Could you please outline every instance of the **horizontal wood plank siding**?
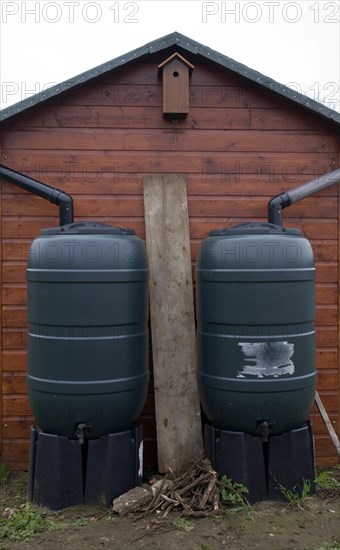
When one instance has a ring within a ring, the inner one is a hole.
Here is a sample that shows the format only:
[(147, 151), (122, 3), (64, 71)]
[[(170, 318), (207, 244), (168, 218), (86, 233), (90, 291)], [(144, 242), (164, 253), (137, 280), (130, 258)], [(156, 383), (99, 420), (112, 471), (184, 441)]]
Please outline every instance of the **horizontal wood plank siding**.
[[(63, 189), (74, 197), (76, 219), (91, 219), (110, 224), (133, 227), (140, 237), (145, 238), (142, 178), (148, 174), (184, 173), (187, 182), (193, 276), (198, 246), (210, 230), (251, 220), (267, 221), (267, 201), (275, 195), (337, 168), (340, 161), (339, 138), (331, 124), (269, 91), (265, 91), (226, 70), (216, 69), (213, 64), (190, 59), (195, 66), (190, 83), (190, 105), (188, 117), (176, 124), (162, 117), (162, 81), (157, 74), (157, 65), (165, 59), (155, 54), (152, 62), (137, 62), (78, 87), (16, 117), (1, 128), (1, 163), (50, 185)], [(2, 460), (16, 467), (27, 468), (29, 427), (33, 420), (27, 399), (25, 379), (26, 361), (26, 260), (32, 241), (42, 228), (58, 225), (58, 212), (56, 206), (2, 181), (1, 231), (2, 235), (2, 264), (1, 317), (2, 321), (3, 449)], [(335, 185), (283, 211), (285, 225), (302, 229), (313, 245), (317, 270), (316, 308), (318, 389), (335, 428), (339, 428), (339, 188)], [(149, 393), (141, 419), (144, 427), (145, 467), (156, 467), (156, 440), (152, 376)], [(314, 426), (318, 466), (337, 463), (336, 452), (317, 410), (314, 406), (310, 416)]]
[[(161, 107), (148, 106), (104, 105), (75, 105), (71, 106), (59, 105), (55, 110), (43, 105), (35, 115), (26, 114), (21, 117), (20, 124), (21, 128), (37, 128), (44, 127), (48, 129), (55, 128), (84, 128), (145, 129), (146, 125), (150, 130), (168, 128), (161, 114)], [(208, 110), (203, 110), (199, 107), (192, 107), (187, 118), (181, 122), (181, 128), (190, 130), (191, 128), (204, 129), (265, 130), (287, 130), (287, 117), (290, 116), (289, 129), (297, 131), (314, 130), (327, 132), (327, 126), (321, 123), (316, 122), (314, 117), (311, 119), (307, 114), (299, 113), (293, 118), (290, 110), (269, 108), (231, 108), (223, 109), (209, 106)]]
[(138, 172), (143, 174), (182, 172), (196, 174), (205, 181), (209, 181), (210, 174), (219, 174), (222, 181), (228, 181), (228, 174), (241, 174), (254, 182), (254, 194), (256, 194), (256, 180), (262, 174), (273, 175), (273, 180), (277, 174), (285, 174), (290, 187), (295, 186), (302, 176), (311, 176), (311, 179), (334, 169), (337, 165), (337, 153), (291, 152), (239, 152), (221, 151), (217, 152), (183, 151), (179, 148), (168, 151), (130, 151), (115, 151), (111, 149), (112, 144), (108, 142), (106, 150), (49, 150), (48, 153), (44, 150), (7, 149), (3, 151), (3, 163), (15, 170), (27, 173), (34, 171), (44, 175), (50, 171), (61, 171), (79, 172), (84, 175), (84, 179), (88, 178), (90, 173), (96, 179), (98, 173), (111, 173), (114, 181), (114, 173), (122, 176), (126, 184)]
[(110, 151), (161, 151), (220, 152), (258, 152), (260, 147), (261, 152), (296, 152), (337, 153), (338, 145), (336, 135), (332, 140), (326, 132), (321, 133), (282, 131), (274, 131), (270, 132), (242, 130), (207, 130), (203, 132), (199, 130), (178, 130), (168, 129), (151, 131), (142, 129), (134, 129), (126, 130), (111, 128), (103, 129), (83, 128), (80, 135), (79, 129), (67, 128), (56, 128), (50, 129), (32, 128), (25, 131), (9, 132), (4, 132), (2, 138), (4, 151), (9, 154), (10, 150), (62, 150), (106, 150), (110, 144)]

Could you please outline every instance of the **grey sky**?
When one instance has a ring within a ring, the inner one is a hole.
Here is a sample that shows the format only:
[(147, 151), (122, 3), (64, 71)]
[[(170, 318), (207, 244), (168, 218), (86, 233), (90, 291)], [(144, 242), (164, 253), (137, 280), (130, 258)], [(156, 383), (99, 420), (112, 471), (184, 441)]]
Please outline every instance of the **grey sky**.
[(297, 1), (275, 0), (229, 0), (223, 1), (169, 0), (99, 0), (95, 1), (79, 0), (38, 1), (0, 0), (1, 57), (0, 61), (1, 109), (53, 85), (174, 31), (180, 32), (276, 80), (318, 100), (322, 99), (328, 107), (339, 110), (340, 52), (340, 0), (301, 0)]

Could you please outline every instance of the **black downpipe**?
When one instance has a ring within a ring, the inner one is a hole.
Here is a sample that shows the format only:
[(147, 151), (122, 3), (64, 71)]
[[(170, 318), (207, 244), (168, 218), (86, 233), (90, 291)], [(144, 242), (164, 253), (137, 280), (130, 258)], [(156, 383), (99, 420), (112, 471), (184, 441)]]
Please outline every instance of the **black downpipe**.
[(340, 183), (340, 169), (337, 169), (318, 178), (274, 197), (268, 202), (268, 222), (283, 226), (282, 225), (282, 210), (287, 207), (327, 187), (336, 183)]
[(59, 207), (59, 221), (60, 225), (65, 225), (73, 222), (73, 198), (65, 192), (47, 185), (16, 171), (9, 168), (3, 165), (0, 165), (0, 177), (9, 182), (23, 189), (39, 196), (44, 199), (48, 200)]

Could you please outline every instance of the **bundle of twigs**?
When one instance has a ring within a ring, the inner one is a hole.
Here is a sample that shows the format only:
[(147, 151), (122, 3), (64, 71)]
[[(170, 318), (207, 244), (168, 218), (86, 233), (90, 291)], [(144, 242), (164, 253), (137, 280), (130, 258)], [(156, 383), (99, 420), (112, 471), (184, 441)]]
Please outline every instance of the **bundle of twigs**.
[(205, 517), (216, 514), (220, 507), (220, 496), (219, 483), (217, 474), (213, 469), (209, 460), (203, 457), (196, 461), (187, 471), (177, 476), (170, 472), (163, 478), (151, 501), (145, 508), (141, 510), (145, 516), (155, 512), (162, 513), (162, 517), (166, 517), (172, 511), (180, 511), (182, 516), (193, 517)]

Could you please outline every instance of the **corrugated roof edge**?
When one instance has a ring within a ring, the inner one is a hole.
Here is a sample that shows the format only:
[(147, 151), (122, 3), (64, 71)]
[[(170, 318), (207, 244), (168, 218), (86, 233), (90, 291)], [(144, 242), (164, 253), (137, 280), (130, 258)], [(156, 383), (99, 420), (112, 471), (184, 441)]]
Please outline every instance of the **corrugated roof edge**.
[(8, 119), (26, 110), (75, 87), (87, 82), (107, 72), (120, 67), (132, 61), (140, 58), (148, 54), (152, 54), (175, 45), (179, 46), (184, 50), (199, 55), (252, 81), (312, 111), (333, 122), (340, 124), (340, 113), (270, 78), (216, 51), (177, 32), (175, 32), (148, 43), (143, 46), (58, 84), (0, 111), (0, 122)]

